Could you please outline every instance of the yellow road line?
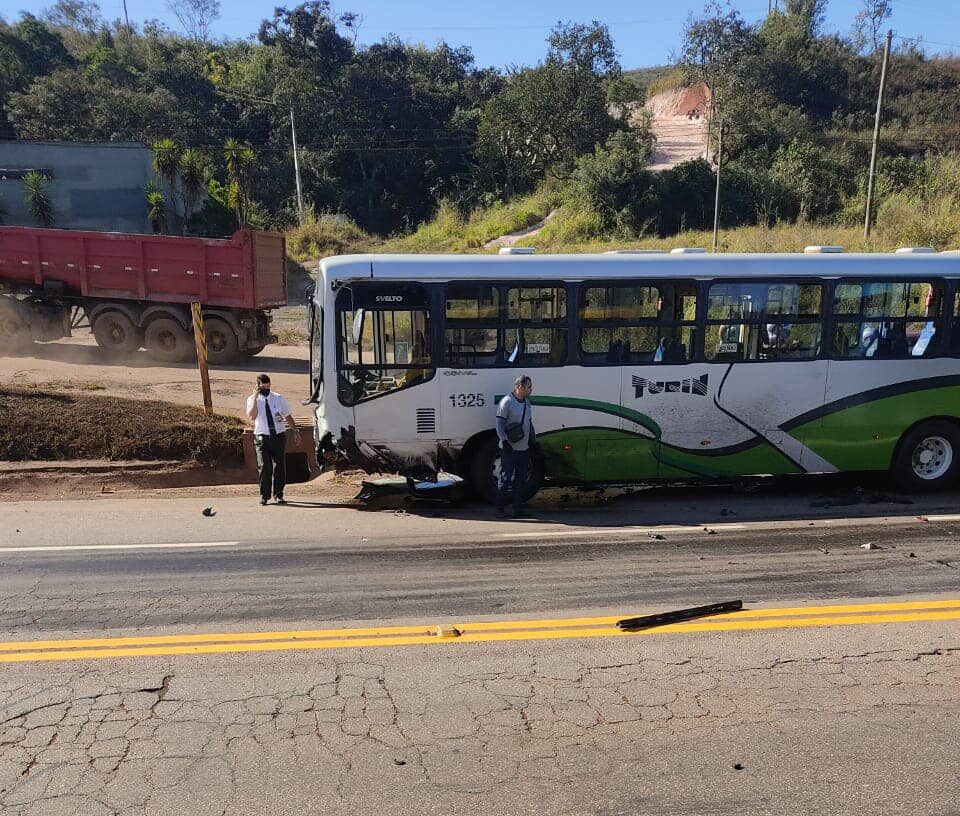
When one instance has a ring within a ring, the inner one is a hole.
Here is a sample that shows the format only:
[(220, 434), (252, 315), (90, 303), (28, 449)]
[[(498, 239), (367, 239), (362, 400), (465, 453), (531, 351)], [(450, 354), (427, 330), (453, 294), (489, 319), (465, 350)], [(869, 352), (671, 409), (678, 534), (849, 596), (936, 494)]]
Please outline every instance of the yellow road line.
[(801, 616), (789, 618), (739, 619), (723, 616), (697, 621), (667, 625), (637, 632), (623, 632), (612, 626), (605, 629), (576, 627), (553, 629), (523, 629), (503, 631), (466, 631), (459, 638), (439, 638), (425, 634), (404, 634), (355, 638), (336, 637), (309, 639), (292, 639), (270, 642), (230, 642), (133, 646), (125, 648), (84, 648), (23, 651), (0, 654), (0, 663), (9, 663), (126, 657), (143, 657), (230, 653), (317, 650), (511, 641), (600, 637), (627, 637), (679, 633), (723, 632), (811, 627), (820, 627), (960, 620), (960, 609), (860, 614)]
[[(113, 648), (178, 644), (232, 643), (360, 638), (375, 638), (400, 635), (427, 636), (430, 625), (421, 624), (404, 626), (280, 631), (275, 632), (215, 633), (35, 641), (0, 642), (0, 652), (109, 647)], [(780, 608), (750, 609), (711, 617), (710, 620), (736, 620), (806, 616), (842, 615), (871, 612), (888, 612), (914, 610), (960, 609), (960, 599), (935, 600)], [(544, 630), (611, 626), (628, 615), (533, 620), (489, 621), (452, 624), (466, 633), (518, 630)]]

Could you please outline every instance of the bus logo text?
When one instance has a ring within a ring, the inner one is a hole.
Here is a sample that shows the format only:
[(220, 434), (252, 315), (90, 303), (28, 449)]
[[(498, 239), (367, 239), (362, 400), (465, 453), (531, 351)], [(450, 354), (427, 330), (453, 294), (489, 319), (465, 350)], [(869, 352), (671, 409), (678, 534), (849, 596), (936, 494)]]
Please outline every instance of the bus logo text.
[(392, 303), (397, 302), (403, 302), (403, 296), (399, 295), (378, 295), (374, 298), (376, 302), (388, 302)]
[(651, 395), (663, 393), (682, 393), (706, 396), (708, 388), (708, 374), (704, 374), (699, 379), (691, 378), (673, 381), (652, 381), (642, 377), (634, 376), (632, 378), (636, 398), (641, 398), (645, 391)]

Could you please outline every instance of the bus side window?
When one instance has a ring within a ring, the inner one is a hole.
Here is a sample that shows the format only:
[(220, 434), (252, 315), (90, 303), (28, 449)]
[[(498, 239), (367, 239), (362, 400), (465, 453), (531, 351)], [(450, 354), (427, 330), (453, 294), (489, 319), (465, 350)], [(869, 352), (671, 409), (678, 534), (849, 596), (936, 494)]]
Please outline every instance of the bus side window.
[(834, 314), (836, 325), (833, 354), (840, 358), (893, 359), (931, 357), (937, 350), (937, 322), (942, 294), (932, 283), (913, 281), (869, 281), (837, 284), (834, 297)]

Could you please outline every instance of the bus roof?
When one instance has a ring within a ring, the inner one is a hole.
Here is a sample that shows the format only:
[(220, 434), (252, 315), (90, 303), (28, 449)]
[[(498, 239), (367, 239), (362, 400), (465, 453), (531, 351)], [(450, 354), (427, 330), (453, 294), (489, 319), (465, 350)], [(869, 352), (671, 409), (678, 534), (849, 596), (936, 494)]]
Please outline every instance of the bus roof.
[(800, 277), (892, 277), (913, 276), (960, 277), (960, 254), (944, 253), (897, 254), (893, 253), (765, 254), (664, 254), (643, 255), (618, 254), (460, 255), (373, 254), (332, 256), (320, 261), (320, 269), (329, 280), (355, 280), (359, 279), (443, 281), (469, 278), (496, 280), (532, 277), (561, 280), (628, 278), (740, 278), (777, 276)]

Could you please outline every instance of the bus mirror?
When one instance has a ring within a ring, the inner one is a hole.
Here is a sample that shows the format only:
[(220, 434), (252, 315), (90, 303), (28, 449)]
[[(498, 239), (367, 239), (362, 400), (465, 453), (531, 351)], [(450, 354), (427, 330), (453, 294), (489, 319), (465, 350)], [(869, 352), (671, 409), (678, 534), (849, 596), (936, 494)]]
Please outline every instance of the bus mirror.
[(352, 338), (351, 339), (352, 343), (359, 344), (362, 336), (362, 332), (365, 315), (365, 310), (360, 307), (355, 313), (351, 329)]

